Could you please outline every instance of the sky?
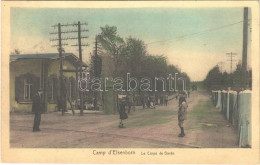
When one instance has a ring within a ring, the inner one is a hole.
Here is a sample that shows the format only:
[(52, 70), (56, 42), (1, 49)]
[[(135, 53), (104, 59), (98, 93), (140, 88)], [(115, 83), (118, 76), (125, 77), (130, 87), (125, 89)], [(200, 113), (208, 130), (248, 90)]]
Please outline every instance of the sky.
[[(230, 72), (230, 63), (226, 53), (233, 52), (237, 54), (234, 60), (238, 60), (233, 63), (233, 69), (242, 58), (243, 24), (243, 8), (139, 8), (137, 9), (133, 8), (93, 9), (87, 8), (83, 9), (77, 9), (69, 8), (65, 9), (51, 8), (11, 8), (11, 52), (15, 49), (21, 50), (21, 54), (32, 53), (57, 53), (57, 47), (51, 47), (58, 43), (50, 42), (50, 40), (58, 37), (49, 34), (58, 30), (51, 26), (59, 23), (64, 24), (78, 22), (88, 22), (87, 26), (81, 28), (90, 30), (81, 34), (90, 37), (81, 41), (90, 45), (83, 48), (83, 60), (87, 61), (94, 47), (95, 36), (101, 32), (100, 27), (107, 25), (117, 27), (118, 33), (121, 37), (125, 38), (131, 36), (142, 40), (146, 43), (149, 54), (158, 55), (165, 55), (168, 59), (168, 63), (178, 66), (182, 72), (186, 72), (192, 81), (200, 81), (204, 79), (210, 69), (222, 62), (222, 71)], [(64, 48), (66, 52), (71, 52), (78, 56), (77, 47), (67, 46)], [(251, 58), (249, 47), (248, 54), (248, 62), (249, 68)], [(71, 27), (63, 27), (62, 30), (66, 31), (74, 29)], [(77, 35), (69, 34), (68, 37), (76, 37)], [(69, 44), (77, 44), (76, 41)], [(249, 30), (249, 36), (252, 35)], [(251, 25), (249, 20), (249, 28)]]

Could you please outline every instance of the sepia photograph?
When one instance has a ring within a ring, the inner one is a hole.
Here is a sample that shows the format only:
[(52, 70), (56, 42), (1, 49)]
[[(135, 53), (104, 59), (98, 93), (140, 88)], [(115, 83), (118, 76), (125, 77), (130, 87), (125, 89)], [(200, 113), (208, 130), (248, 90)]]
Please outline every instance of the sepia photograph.
[(249, 5), (204, 7), (206, 6), (189, 7), (176, 7), (172, 5), (159, 7), (155, 5), (139, 6), (133, 2), (128, 7), (108, 6), (100, 4), (94, 7), (86, 5), (78, 6), (57, 7), (50, 2), (50, 7), (43, 7), (37, 4), (32, 7), (13, 5), (8, 5), (9, 22), (7, 37), (9, 42), (8, 50), (5, 46), (4, 60), (6, 69), (2, 81), (9, 81), (7, 86), (1, 88), (8, 88), (8, 95), (1, 95), (8, 101), (5, 109), (1, 111), (9, 116), (5, 121), (8, 134), (4, 138), (10, 150), (23, 149), (28, 152), (32, 149), (40, 152), (46, 149), (81, 149), (89, 151), (87, 156), (98, 158), (111, 155), (112, 162), (117, 162), (114, 156), (143, 156), (148, 160), (161, 156), (172, 160), (179, 149), (191, 149), (198, 154), (200, 149), (235, 149), (239, 151), (254, 152), (256, 160), (259, 149), (259, 55), (257, 43), (259, 38), (259, 20), (252, 16), (258, 13)]

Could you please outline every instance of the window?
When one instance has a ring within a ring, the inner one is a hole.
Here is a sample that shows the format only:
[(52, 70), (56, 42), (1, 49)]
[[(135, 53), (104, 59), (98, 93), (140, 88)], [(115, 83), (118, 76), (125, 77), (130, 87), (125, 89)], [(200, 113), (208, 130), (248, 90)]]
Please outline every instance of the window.
[(28, 73), (26, 74), (24, 74), (17, 77), (15, 77), (15, 100), (19, 103), (26, 103), (31, 102), (34, 95), (36, 93), (40, 86), (40, 78), (35, 76), (35, 75)]
[(31, 100), (32, 94), (32, 83), (29, 83), (27, 79), (25, 79), (24, 82), (24, 100)]
[(48, 96), (48, 101), (52, 103), (55, 103), (57, 98), (58, 88), (59, 88), (58, 85), (58, 77), (57, 79), (56, 75), (51, 75), (48, 80), (47, 90)]
[(67, 93), (68, 91), (68, 96), (71, 100), (75, 100), (76, 98), (75, 99), (76, 96), (76, 92), (75, 94), (76, 90), (76, 81), (74, 77), (70, 77), (67, 84), (68, 88), (66, 89), (68, 89)]

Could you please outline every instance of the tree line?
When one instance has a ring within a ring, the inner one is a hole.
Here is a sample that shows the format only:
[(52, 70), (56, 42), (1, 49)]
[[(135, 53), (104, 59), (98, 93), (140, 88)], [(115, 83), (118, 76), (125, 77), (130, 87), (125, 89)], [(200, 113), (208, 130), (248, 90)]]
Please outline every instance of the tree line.
[[(160, 77), (167, 78), (171, 73), (174, 77), (174, 73), (178, 73), (177, 76), (186, 79), (186, 89), (189, 89), (190, 80), (189, 76), (185, 72), (181, 72), (181, 70), (174, 65), (168, 63), (167, 59), (165, 55), (151, 54), (147, 51), (147, 46), (143, 40), (136, 38), (131, 36), (124, 38), (118, 35), (118, 31), (116, 26), (111, 26), (107, 25), (100, 28), (101, 32), (97, 36), (97, 40), (99, 44), (99, 51), (94, 50), (93, 54), (91, 55), (90, 66), (90, 73), (92, 73), (94, 77), (101, 77), (102, 60), (101, 55), (106, 54), (112, 58), (115, 66), (113, 73), (113, 77), (121, 77), (125, 78), (127, 73), (131, 73), (131, 76), (139, 79), (144, 78), (154, 79), (154, 77)], [(181, 90), (183, 85), (182, 81), (178, 80), (176, 84), (177, 89)], [(158, 81), (158, 91), (162, 91), (162, 82)], [(154, 82), (150, 85), (154, 88)], [(167, 86), (167, 92), (169, 90)]]
[[(221, 73), (218, 65), (212, 68), (208, 73), (203, 83), (207, 90), (225, 90), (229, 89), (234, 90), (239, 92), (239, 91), (247, 89), (252, 89), (252, 71), (251, 69), (247, 70), (246, 75), (245, 77), (242, 77), (242, 66), (241, 62), (236, 65), (236, 69), (234, 72), (230, 73), (225, 72)], [(246, 87), (244, 87), (242, 83), (243, 83), (242, 79), (245, 79), (246, 81)]]

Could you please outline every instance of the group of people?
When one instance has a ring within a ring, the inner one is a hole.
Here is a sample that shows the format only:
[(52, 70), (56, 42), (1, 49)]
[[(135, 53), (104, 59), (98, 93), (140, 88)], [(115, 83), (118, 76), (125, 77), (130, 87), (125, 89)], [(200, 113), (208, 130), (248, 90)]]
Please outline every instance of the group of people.
[(141, 96), (141, 102), (143, 109), (148, 108), (148, 109), (153, 108), (155, 108), (154, 99), (152, 97), (148, 96), (147, 98), (143, 96), (142, 98)]
[[(37, 132), (40, 131), (40, 128), (39, 128), (41, 120), (41, 115), (44, 111), (44, 107), (43, 100), (42, 91), (40, 88), (33, 98), (32, 111), (35, 114), (33, 128), (33, 132)], [(188, 106), (186, 102), (186, 98), (187, 96), (185, 92), (181, 92), (178, 97), (179, 97), (179, 101), (178, 120), (178, 126), (180, 127), (181, 133), (177, 136), (182, 137), (186, 136), (185, 135), (184, 128), (184, 120), (188, 119), (187, 118), (187, 110)], [(120, 119), (119, 128), (125, 128), (123, 121), (128, 118), (126, 111), (127, 102), (128, 102), (127, 98), (122, 98), (119, 103), (119, 111)]]
[[(188, 119), (187, 118), (187, 111), (188, 105), (186, 101), (186, 97), (188, 96), (184, 91), (178, 94), (179, 101), (178, 104), (179, 109), (178, 112), (178, 125), (180, 129), (181, 132), (180, 133), (178, 136), (180, 137), (184, 137), (185, 136), (184, 127), (184, 120)], [(119, 111), (120, 119), (119, 128), (125, 128), (123, 121), (128, 118), (128, 116), (126, 112), (127, 99), (126, 98), (122, 98), (119, 104)]]
[(163, 105), (167, 106), (168, 104), (168, 95), (163, 95), (165, 96), (160, 96), (162, 97), (158, 98), (158, 100), (153, 97), (150, 96), (146, 97), (145, 96), (141, 97), (141, 103), (143, 107), (143, 109), (147, 108), (148, 109), (155, 109), (156, 107), (156, 105)]

